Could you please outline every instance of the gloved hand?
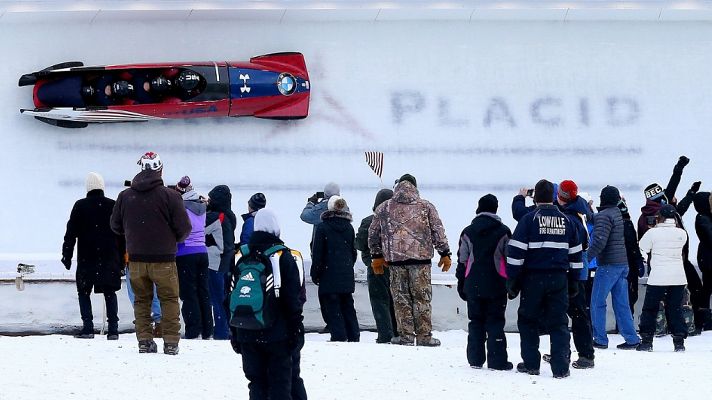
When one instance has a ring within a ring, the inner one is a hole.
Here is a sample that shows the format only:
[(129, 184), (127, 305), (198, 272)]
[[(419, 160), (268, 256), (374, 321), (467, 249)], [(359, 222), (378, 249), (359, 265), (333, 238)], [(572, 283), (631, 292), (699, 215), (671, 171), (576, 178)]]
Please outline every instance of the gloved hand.
[(374, 258), (372, 261), (371, 266), (375, 275), (383, 275), (384, 273), (384, 267), (386, 266), (386, 262), (384, 258), (382, 257), (378, 257), (380, 258)]
[(240, 353), (241, 355), (241, 345), (234, 336), (230, 339), (230, 343), (234, 352), (239, 355)]
[(294, 351), (302, 348), (304, 344), (304, 333), (305, 333), (303, 324), (304, 323), (300, 322), (294, 326), (290, 327), (288, 331), (288, 339), (287, 344), (290, 352), (294, 352)]
[(441, 256), (439, 263), (438, 261), (438, 267), (442, 268), (442, 272), (448, 272), (450, 268), (452, 263), (451, 259), (449, 255), (444, 255), (446, 256)]
[(645, 262), (644, 262), (639, 265), (639, 269), (638, 274), (639, 278), (643, 278), (645, 275), (647, 266)]
[(579, 293), (579, 285), (578, 281), (574, 280), (569, 280), (568, 283), (568, 294), (569, 298), (573, 298), (576, 297)]
[(696, 194), (699, 190), (701, 186), (702, 181), (698, 181), (693, 183), (689, 191), (689, 193)]
[(518, 279), (507, 279), (506, 284), (507, 295), (509, 300), (512, 300), (519, 296), (521, 289), (519, 285)]
[(630, 219), (630, 216), (628, 207), (624, 199), (622, 199), (618, 202), (617, 206), (621, 212), (622, 215), (624, 219)]
[(464, 280), (460, 279), (458, 279), (457, 286), (457, 291), (459, 296), (462, 300), (467, 301), (466, 295), (464, 291)]
[(67, 271), (71, 269), (71, 260), (70, 258), (62, 257), (61, 262), (65, 267)]
[(308, 198), (308, 202), (312, 203), (313, 204), (317, 204), (318, 200), (318, 197), (316, 193), (315, 194)]
[(678, 173), (682, 173), (682, 172), (686, 165), (688, 165), (690, 161), (690, 159), (683, 155), (684, 156), (680, 156), (680, 157), (674, 168), (674, 172)]

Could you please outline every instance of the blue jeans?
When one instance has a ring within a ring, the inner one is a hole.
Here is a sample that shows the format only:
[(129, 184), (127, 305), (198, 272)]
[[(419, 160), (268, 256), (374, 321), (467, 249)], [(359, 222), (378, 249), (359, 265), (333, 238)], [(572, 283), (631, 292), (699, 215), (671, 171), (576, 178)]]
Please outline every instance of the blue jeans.
[[(161, 309), (159, 300), (157, 296), (155, 285), (154, 286), (154, 293), (151, 308), (151, 317), (154, 322), (160, 322), (162, 317)], [(126, 274), (125, 280), (129, 299), (133, 307), (134, 301), (134, 293), (130, 283), (130, 275), (129, 268), (125, 268)]]
[(606, 332), (606, 299), (611, 292), (613, 309), (618, 328), (620, 333), (628, 344), (638, 344), (640, 340), (635, 330), (629, 303), (627, 277), (629, 269), (625, 263), (616, 265), (599, 265), (595, 274), (591, 298), (591, 314), (594, 342), (603, 345), (608, 345), (608, 338)]
[(225, 307), (224, 302), (226, 294), (225, 287), (225, 282), (226, 274), (211, 269), (208, 274), (209, 280), (209, 287), (210, 297), (213, 309), (214, 322), (215, 326), (213, 336), (215, 340), (225, 340), (229, 339), (229, 318), (227, 309)]

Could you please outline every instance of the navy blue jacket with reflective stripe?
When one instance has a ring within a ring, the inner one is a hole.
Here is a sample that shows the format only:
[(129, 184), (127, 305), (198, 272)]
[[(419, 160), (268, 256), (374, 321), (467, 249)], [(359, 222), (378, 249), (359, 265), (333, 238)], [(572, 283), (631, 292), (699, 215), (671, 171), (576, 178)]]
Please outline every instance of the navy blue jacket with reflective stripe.
[(514, 279), (523, 270), (534, 270), (545, 271), (558, 270), (571, 271), (573, 280), (577, 278), (579, 270), (583, 268), (582, 257), (582, 247), (577, 230), (573, 222), (554, 205), (541, 205), (520, 219), (507, 248), (507, 274), (510, 279)]

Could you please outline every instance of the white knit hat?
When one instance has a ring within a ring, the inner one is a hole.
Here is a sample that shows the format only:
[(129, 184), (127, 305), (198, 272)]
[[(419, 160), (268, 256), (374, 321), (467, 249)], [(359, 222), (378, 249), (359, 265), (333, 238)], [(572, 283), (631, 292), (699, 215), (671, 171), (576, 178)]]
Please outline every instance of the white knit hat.
[(89, 192), (93, 190), (105, 190), (105, 185), (102, 176), (95, 172), (91, 172), (87, 175), (86, 182), (86, 191)]
[(137, 163), (140, 167), (141, 171), (146, 170), (153, 170), (158, 171), (162, 170), (163, 166), (160, 156), (154, 152), (147, 152), (141, 157)]
[(349, 211), (348, 208), (346, 201), (341, 197), (337, 195), (333, 195), (333, 196), (329, 198), (327, 206), (329, 211)]
[(263, 208), (258, 211), (255, 215), (254, 220), (254, 231), (257, 232), (257, 231), (270, 233), (278, 237), (280, 236), (280, 228), (276, 216), (272, 210), (267, 208)]

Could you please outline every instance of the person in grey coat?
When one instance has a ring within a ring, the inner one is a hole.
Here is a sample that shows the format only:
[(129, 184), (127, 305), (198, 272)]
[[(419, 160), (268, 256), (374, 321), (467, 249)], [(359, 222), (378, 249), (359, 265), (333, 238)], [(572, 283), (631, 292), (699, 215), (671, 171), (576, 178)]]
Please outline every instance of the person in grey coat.
[(624, 221), (620, 210), (617, 205), (622, 200), (618, 189), (612, 186), (607, 186), (601, 190), (599, 213), (593, 216), (593, 238), (588, 251), (589, 259), (596, 258), (598, 265), (595, 275), (591, 298), (591, 314), (593, 333), (593, 345), (597, 348), (604, 349), (608, 347), (608, 338), (606, 332), (606, 298), (611, 294), (614, 313), (620, 334), (624, 337), (625, 342), (617, 346), (618, 349), (629, 350), (636, 349), (640, 341), (633, 324), (633, 318), (629, 305), (627, 277), (629, 269), (625, 244), (624, 229)]

